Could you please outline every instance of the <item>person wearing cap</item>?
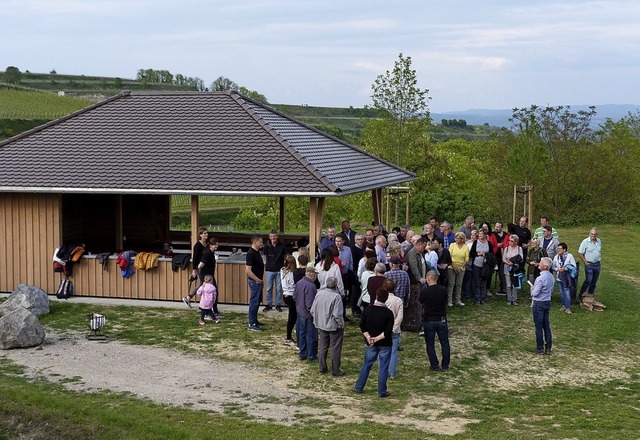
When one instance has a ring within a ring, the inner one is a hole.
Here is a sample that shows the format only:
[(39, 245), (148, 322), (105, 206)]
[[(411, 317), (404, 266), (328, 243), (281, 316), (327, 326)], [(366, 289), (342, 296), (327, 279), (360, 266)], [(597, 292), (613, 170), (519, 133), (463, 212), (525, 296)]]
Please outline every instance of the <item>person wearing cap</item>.
[(310, 311), (317, 292), (316, 283), (317, 271), (312, 265), (308, 265), (305, 272), (305, 277), (296, 283), (293, 296), (296, 305), (297, 317), (297, 331), (299, 354), (299, 359), (304, 360), (313, 361), (317, 359), (318, 342), (317, 341), (317, 330), (314, 325), (313, 318)]
[(545, 225), (543, 228), (542, 236), (539, 240), (540, 247), (546, 251), (548, 257), (552, 260), (555, 256), (557, 252), (557, 247), (559, 243), (558, 239), (552, 235), (553, 233), (553, 228), (549, 225)]
[(327, 361), (327, 354), (330, 348), (331, 352), (330, 356), (332, 369), (331, 370), (333, 376), (337, 377), (345, 374), (340, 370), (342, 348), (345, 323), (343, 316), (343, 306), (342, 297), (338, 291), (338, 281), (336, 277), (329, 277), (326, 281), (326, 287), (318, 290), (311, 307), (310, 312), (313, 317), (313, 322), (319, 333), (319, 345), (318, 352), (320, 373), (324, 374), (328, 372)]
[(402, 269), (400, 256), (392, 256), (390, 259), (390, 270), (384, 273), (385, 278), (392, 280), (394, 282), (395, 288), (394, 295), (402, 300), (405, 307), (408, 305), (410, 290), (410, 281), (408, 273)]

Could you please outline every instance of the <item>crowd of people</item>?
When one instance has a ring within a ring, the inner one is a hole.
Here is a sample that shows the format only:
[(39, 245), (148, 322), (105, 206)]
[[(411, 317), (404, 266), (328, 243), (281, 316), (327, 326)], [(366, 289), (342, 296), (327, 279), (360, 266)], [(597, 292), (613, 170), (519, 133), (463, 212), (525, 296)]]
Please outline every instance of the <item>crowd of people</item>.
[[(448, 336), (447, 309), (455, 306), (464, 307), (470, 300), (482, 307), (490, 296), (505, 297), (507, 306), (519, 306), (519, 294), (529, 291), (536, 336), (536, 353), (551, 354), (552, 342), (549, 313), (554, 285), (558, 284), (564, 314), (572, 314), (571, 308), (579, 299), (577, 292), (578, 266), (566, 243), (561, 242), (548, 217), (543, 216), (537, 229), (532, 232), (524, 215), (517, 224), (508, 224), (505, 231), (503, 222), (477, 224), (470, 215), (456, 233), (449, 222), (432, 217), (418, 234), (407, 225), (386, 231), (383, 225), (375, 223), (363, 233), (354, 233), (348, 220), (343, 220), (340, 233), (333, 225), (328, 227), (313, 261), (305, 245), (289, 256), (276, 230), (270, 231), (267, 244), (259, 234), (254, 236), (246, 258), (245, 270), (250, 294), (248, 330), (259, 332), (263, 329), (258, 317), (264, 283), (267, 287), (265, 312), (282, 312), (283, 303), (288, 309), (285, 343), (297, 347), (299, 359), (305, 361), (319, 361), (319, 373), (343, 376), (340, 366), (345, 323), (354, 318), (358, 319), (365, 346), (364, 360), (353, 392), (362, 393), (373, 364), (377, 359), (379, 368), (377, 391), (380, 397), (388, 397), (387, 380), (397, 378), (401, 330), (418, 331), (424, 336), (431, 371), (447, 371), (450, 363), (450, 348)], [(199, 278), (202, 285), (192, 290), (184, 300), (189, 307), (193, 295), (202, 294), (205, 309), (210, 308), (214, 320), (219, 319), (214, 279), (216, 241), (200, 229), (200, 240), (194, 247), (193, 258), (194, 266), (193, 279)], [(600, 271), (601, 245), (597, 229), (593, 228), (577, 250), (586, 272), (580, 293), (594, 295)], [(441, 360), (435, 352), (435, 335), (441, 344)], [(201, 324), (206, 314), (200, 301)], [(492, 291), (492, 281), (495, 276), (496, 288)]]

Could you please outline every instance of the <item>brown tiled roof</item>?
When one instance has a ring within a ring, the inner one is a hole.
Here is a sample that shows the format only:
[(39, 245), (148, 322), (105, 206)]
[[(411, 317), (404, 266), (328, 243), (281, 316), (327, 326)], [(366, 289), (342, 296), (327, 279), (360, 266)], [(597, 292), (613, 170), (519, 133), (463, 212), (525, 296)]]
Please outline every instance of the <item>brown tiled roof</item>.
[(29, 131), (0, 143), (0, 191), (27, 192), (87, 192), (181, 194), (288, 195), (325, 196), (354, 193), (408, 181), (416, 178), (413, 174), (321, 132), (263, 105), (245, 98), (235, 92), (128, 93), (124, 92), (97, 104)]

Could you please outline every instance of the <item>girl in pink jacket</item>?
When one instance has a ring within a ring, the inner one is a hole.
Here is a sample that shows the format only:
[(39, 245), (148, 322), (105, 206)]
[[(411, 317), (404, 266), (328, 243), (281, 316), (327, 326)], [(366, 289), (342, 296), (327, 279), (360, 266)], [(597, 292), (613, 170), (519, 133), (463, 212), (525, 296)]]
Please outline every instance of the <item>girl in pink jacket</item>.
[(205, 322), (204, 320), (205, 316), (210, 316), (211, 318), (216, 324), (220, 322), (219, 319), (216, 319), (212, 309), (216, 299), (217, 293), (216, 288), (213, 283), (213, 277), (210, 275), (205, 275), (203, 284), (197, 291), (197, 295), (200, 296), (199, 308), (200, 312), (200, 319), (199, 324), (204, 326)]

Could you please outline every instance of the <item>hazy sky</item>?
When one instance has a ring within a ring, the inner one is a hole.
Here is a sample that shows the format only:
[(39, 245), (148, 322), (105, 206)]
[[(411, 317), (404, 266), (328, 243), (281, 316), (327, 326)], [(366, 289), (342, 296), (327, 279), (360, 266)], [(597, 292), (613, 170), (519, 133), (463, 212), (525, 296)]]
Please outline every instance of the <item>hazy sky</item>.
[(377, 76), (392, 68), (400, 52), (412, 58), (421, 88), (430, 90), (430, 110), (436, 112), (482, 108), (511, 108), (531, 105), (640, 104), (640, 0), (602, 1), (486, 1), (265, 0), (245, 1), (187, 0), (2, 0), (0, 7), (0, 70), (12, 65), (23, 71), (47, 72), (55, 68), (58, 73), (113, 76), (133, 79), (140, 68), (166, 69), (175, 74), (201, 77), (207, 86), (220, 75), (265, 95), (271, 103), (301, 104), (342, 107), (370, 105), (371, 85)]

